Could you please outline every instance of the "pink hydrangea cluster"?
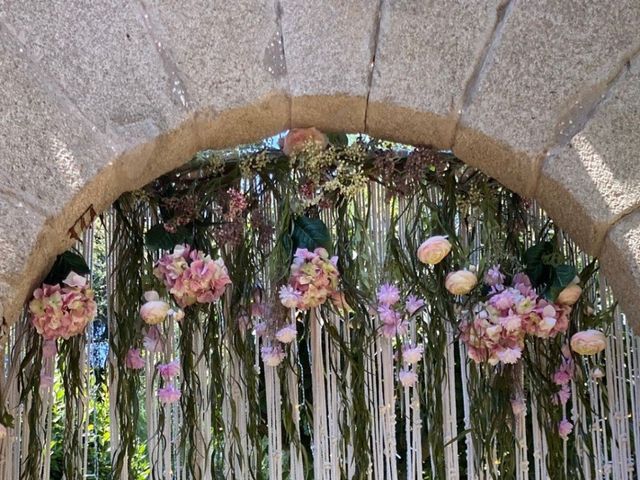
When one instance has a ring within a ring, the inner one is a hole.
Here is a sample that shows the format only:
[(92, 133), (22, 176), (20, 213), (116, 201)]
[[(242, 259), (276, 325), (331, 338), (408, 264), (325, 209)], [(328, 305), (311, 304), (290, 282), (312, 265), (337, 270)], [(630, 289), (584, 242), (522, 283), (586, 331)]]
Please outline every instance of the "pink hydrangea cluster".
[(54, 340), (58, 338), (63, 338), (67, 339), (83, 332), (86, 326), (96, 316), (97, 308), (92, 289), (88, 288), (86, 278), (71, 272), (63, 282), (64, 286), (43, 284), (41, 288), (36, 289), (29, 305), (29, 310), (31, 314), (31, 320), (38, 333), (46, 340)]
[(499, 271), (499, 267), (495, 266), (485, 278), (485, 282), (492, 287), (487, 301), (476, 305), (473, 320), (464, 322), (460, 326), (462, 340), (466, 344), (469, 357), (476, 362), (487, 362), (492, 365), (517, 363), (521, 357), (526, 335), (542, 338), (551, 338), (566, 331), (568, 327), (571, 307), (556, 305), (539, 296), (524, 273), (515, 274), (512, 287), (506, 287), (501, 283), (505, 278)]
[(154, 275), (164, 282), (177, 303), (183, 308), (198, 303), (212, 303), (221, 297), (227, 285), (231, 283), (227, 270), (222, 259), (214, 260), (209, 256), (197, 250), (193, 250), (187, 245), (177, 245), (172, 253), (166, 254), (158, 261), (154, 270)]
[(327, 251), (320, 247), (311, 252), (307, 249), (300, 248), (296, 250), (290, 272), (289, 285), (284, 285), (280, 291), (280, 300), (285, 307), (290, 308), (307, 309), (314, 308), (322, 304), (337, 290), (339, 277), (337, 266), (337, 257), (330, 257)]

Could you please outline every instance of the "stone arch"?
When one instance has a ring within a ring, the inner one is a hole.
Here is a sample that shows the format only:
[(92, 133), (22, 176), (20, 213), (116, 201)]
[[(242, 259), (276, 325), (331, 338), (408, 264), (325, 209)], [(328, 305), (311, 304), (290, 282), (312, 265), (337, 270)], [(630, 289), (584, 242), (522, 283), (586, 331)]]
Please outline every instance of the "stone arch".
[(495, 0), (487, 2), (421, 2), (410, 0), (315, 0), (240, 0), (236, 2), (113, 0), (108, 2), (54, 1), (14, 2), (0, 0), (0, 230), (0, 315), (11, 324), (31, 289), (41, 280), (57, 253), (71, 245), (68, 229), (89, 206), (100, 212), (124, 191), (134, 189), (181, 164), (199, 149), (225, 147), (259, 139), (291, 127), (312, 125), (327, 131), (359, 131), (398, 141), (448, 148), (517, 192), (538, 199), (556, 221), (587, 251), (600, 256), (615, 292), (634, 323), (640, 329), (640, 176), (636, 152), (640, 151), (640, 40), (636, 29), (640, 21), (640, 5), (637, 1), (589, 2)]

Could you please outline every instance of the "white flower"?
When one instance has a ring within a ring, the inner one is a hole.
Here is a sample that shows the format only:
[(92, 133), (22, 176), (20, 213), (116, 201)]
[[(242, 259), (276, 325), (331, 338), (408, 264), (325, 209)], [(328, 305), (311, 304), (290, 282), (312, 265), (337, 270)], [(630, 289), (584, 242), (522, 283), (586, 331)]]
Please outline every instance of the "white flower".
[(410, 364), (414, 364), (418, 362), (422, 359), (424, 349), (422, 345), (419, 345), (414, 347), (409, 346), (403, 349), (402, 358), (405, 363)]

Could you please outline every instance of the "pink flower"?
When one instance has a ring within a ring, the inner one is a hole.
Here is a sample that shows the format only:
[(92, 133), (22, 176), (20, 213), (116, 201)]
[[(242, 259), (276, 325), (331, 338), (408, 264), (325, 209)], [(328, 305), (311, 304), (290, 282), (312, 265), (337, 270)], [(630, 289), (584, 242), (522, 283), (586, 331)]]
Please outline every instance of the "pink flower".
[(558, 425), (558, 432), (559, 436), (564, 440), (567, 440), (573, 429), (573, 424), (570, 422), (565, 418)]
[(255, 325), (254, 330), (253, 332), (256, 337), (260, 337), (264, 335), (267, 331), (267, 324), (264, 322), (260, 322)]
[(276, 332), (275, 337), (278, 341), (284, 344), (288, 344), (295, 340), (297, 334), (296, 325), (289, 325), (284, 327)]
[(53, 386), (54, 382), (53, 376), (49, 375), (45, 374), (47, 373), (42, 372), (40, 376), (40, 388), (43, 389), (51, 388)]
[(144, 358), (143, 360), (138, 349), (133, 348), (128, 351), (126, 356), (125, 363), (126, 367), (130, 369), (140, 369), (144, 368), (145, 364)]
[(163, 388), (159, 388), (157, 391), (157, 395), (161, 403), (165, 404), (169, 404), (177, 402), (181, 397), (181, 390), (177, 389), (172, 385), (168, 385), (167, 387)]
[(398, 374), (399, 382), (405, 387), (413, 387), (418, 381), (418, 377), (416, 373), (412, 371), (406, 369), (402, 369)]
[(403, 348), (402, 355), (402, 361), (408, 364), (413, 364), (417, 363), (422, 359), (424, 348), (422, 345), (420, 345), (413, 347), (410, 345), (408, 345)]
[(275, 367), (279, 365), (284, 359), (286, 355), (279, 346), (264, 346), (261, 350), (262, 359), (265, 365), (271, 367)]
[(282, 150), (285, 155), (290, 156), (301, 152), (307, 147), (323, 149), (328, 145), (328, 139), (326, 135), (312, 126), (311, 128), (294, 128), (289, 131), (282, 141)]
[(489, 269), (485, 274), (483, 279), (485, 284), (489, 286), (494, 287), (504, 284), (505, 275), (501, 273), (500, 269), (500, 265), (495, 265)]
[(418, 298), (414, 295), (409, 295), (406, 300), (405, 305), (405, 309), (409, 315), (413, 315), (417, 311), (424, 306), (424, 300)]
[(305, 249), (297, 249), (291, 268), (289, 283), (292, 289), (300, 294), (297, 307), (302, 310), (316, 307), (322, 304), (337, 290), (339, 277), (339, 273), (337, 269), (337, 257), (329, 257), (328, 252), (323, 248), (316, 248), (312, 253)]
[(597, 367), (593, 369), (591, 373), (591, 377), (593, 380), (597, 380), (602, 379), (605, 375), (603, 371), (599, 368)]
[(563, 384), (560, 389), (555, 395), (553, 401), (557, 404), (566, 405), (571, 396), (571, 392), (570, 387), (568, 384)]
[(563, 369), (560, 369), (554, 373), (553, 378), (553, 382), (557, 385), (564, 385), (570, 382), (571, 380), (571, 376), (569, 372)]
[(174, 360), (170, 362), (165, 364), (158, 364), (156, 367), (159, 373), (165, 380), (170, 379), (176, 376), (180, 373), (181, 369), (180, 368), (180, 364), (178, 360)]
[(279, 297), (282, 304), (287, 308), (291, 309), (296, 308), (301, 299), (301, 293), (296, 290), (290, 285), (283, 285), (280, 289), (279, 293)]
[(591, 329), (591, 330), (582, 331), (575, 334), (571, 337), (570, 344), (573, 351), (581, 355), (594, 355), (602, 351), (606, 348), (606, 336), (600, 331)]
[(42, 350), (43, 352), (43, 358), (46, 359), (54, 358), (57, 353), (57, 348), (56, 341), (54, 340), (45, 340), (43, 344)]
[(140, 309), (140, 315), (144, 322), (150, 325), (155, 325), (160, 323), (165, 320), (170, 309), (169, 304), (159, 299), (157, 292), (153, 291), (149, 291), (144, 294), (146, 301)]
[(475, 274), (467, 270), (459, 270), (461, 271), (452, 272), (448, 274), (445, 280), (445, 286), (448, 291), (454, 295), (466, 295), (474, 288), (477, 283), (477, 278)]
[(143, 344), (145, 349), (150, 352), (162, 352), (164, 349), (164, 343), (161, 336), (160, 332), (156, 326), (151, 326), (147, 331), (143, 339)]
[(497, 352), (497, 356), (500, 361), (505, 364), (516, 364), (521, 357), (522, 352), (520, 348), (506, 348)]
[(433, 236), (422, 243), (418, 249), (417, 254), (418, 259), (423, 263), (433, 265), (440, 263), (449, 253), (452, 247), (446, 236)]
[(400, 297), (400, 293), (397, 287), (389, 283), (385, 283), (378, 288), (377, 294), (377, 298), (380, 304), (388, 306), (393, 305), (399, 301)]

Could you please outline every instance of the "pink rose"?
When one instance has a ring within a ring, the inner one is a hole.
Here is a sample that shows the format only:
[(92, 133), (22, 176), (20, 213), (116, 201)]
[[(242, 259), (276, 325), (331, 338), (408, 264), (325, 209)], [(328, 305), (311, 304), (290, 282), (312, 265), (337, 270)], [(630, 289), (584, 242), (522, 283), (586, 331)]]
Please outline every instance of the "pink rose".
[(556, 303), (563, 305), (574, 305), (578, 300), (582, 292), (582, 290), (580, 286), (576, 284), (571, 284), (563, 289), (559, 294), (557, 298)]
[(422, 243), (417, 251), (417, 258), (423, 263), (433, 265), (440, 263), (449, 253), (452, 247), (446, 236), (433, 236)]
[(597, 330), (590, 330), (582, 331), (575, 334), (571, 337), (570, 344), (573, 351), (581, 355), (594, 355), (602, 351), (606, 348), (606, 336), (601, 332)]
[[(165, 320), (170, 309), (169, 304), (161, 300), (157, 299), (155, 300), (147, 301), (140, 309), (140, 314), (144, 322), (150, 325), (155, 325), (160, 323)], [(153, 298), (153, 295), (146, 295), (154, 292), (146, 292), (145, 297)]]
[(459, 270), (461, 271), (452, 272), (448, 274), (445, 280), (445, 286), (448, 291), (454, 295), (466, 295), (477, 285), (477, 278), (475, 274), (467, 270)]
[(312, 126), (311, 128), (295, 128), (290, 130), (284, 138), (282, 142), (282, 150), (285, 155), (290, 156), (294, 154), (299, 153), (305, 149), (308, 145), (312, 145), (320, 149), (324, 149), (328, 144), (328, 139), (326, 135)]

